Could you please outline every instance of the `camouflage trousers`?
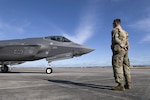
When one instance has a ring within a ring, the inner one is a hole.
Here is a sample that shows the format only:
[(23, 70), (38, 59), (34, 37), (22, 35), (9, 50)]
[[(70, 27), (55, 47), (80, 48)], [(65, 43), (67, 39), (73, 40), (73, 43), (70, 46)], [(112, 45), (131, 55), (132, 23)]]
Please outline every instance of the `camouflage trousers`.
[(120, 49), (122, 50), (118, 53), (119, 52), (114, 52), (113, 50), (112, 63), (113, 68), (114, 76), (116, 83), (124, 84), (124, 81), (126, 85), (127, 84), (131, 83), (130, 67), (130, 62), (128, 56), (128, 51), (127, 51), (123, 49)]

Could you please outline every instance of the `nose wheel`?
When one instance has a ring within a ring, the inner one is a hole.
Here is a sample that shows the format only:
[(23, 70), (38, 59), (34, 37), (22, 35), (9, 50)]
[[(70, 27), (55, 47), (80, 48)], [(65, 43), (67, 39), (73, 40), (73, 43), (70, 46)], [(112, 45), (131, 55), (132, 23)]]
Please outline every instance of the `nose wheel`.
[(51, 74), (53, 72), (52, 68), (47, 68), (46, 71), (47, 74)]

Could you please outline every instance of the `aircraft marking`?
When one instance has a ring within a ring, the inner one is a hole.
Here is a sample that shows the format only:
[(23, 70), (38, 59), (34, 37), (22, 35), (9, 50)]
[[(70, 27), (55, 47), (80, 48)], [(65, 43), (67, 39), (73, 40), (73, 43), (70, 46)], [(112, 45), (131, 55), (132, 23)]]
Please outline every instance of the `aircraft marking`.
[(14, 52), (14, 54), (19, 55), (23, 54), (23, 50), (21, 49), (15, 49)]

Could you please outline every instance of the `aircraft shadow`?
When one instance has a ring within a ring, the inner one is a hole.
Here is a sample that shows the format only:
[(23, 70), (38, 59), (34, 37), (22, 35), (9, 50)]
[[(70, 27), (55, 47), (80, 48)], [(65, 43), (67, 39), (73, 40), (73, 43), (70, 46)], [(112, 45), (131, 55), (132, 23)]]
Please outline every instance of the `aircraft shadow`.
[(65, 80), (47, 80), (50, 82), (58, 83), (62, 84), (71, 85), (79, 86), (86, 87), (99, 89), (112, 90), (112, 86), (100, 85), (92, 84), (84, 83), (76, 82)]

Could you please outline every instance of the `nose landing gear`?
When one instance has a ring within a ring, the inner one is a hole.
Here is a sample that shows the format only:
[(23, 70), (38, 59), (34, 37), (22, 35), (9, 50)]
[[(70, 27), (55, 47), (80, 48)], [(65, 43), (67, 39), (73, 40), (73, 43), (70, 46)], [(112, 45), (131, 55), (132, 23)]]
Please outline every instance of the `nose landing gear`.
[(50, 62), (48, 62), (48, 67), (46, 69), (46, 73), (49, 74), (53, 73), (53, 69), (51, 67)]

